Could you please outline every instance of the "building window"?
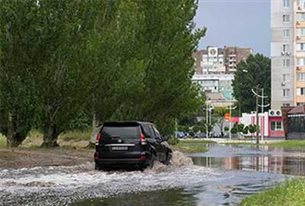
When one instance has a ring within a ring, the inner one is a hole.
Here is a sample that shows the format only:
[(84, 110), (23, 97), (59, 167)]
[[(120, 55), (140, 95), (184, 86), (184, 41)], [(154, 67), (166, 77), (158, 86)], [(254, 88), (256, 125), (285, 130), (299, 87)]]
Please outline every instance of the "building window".
[(283, 89), (283, 97), (289, 97), (290, 95), (290, 89)]
[(283, 0), (283, 6), (287, 8), (288, 7), (290, 7), (290, 0)]
[(304, 21), (305, 19), (305, 13), (297, 13), (296, 16), (296, 20), (299, 21)]
[(305, 64), (305, 58), (297, 58), (297, 66), (304, 66)]
[(290, 74), (283, 74), (283, 81), (285, 81), (283, 82), (288, 81), (289, 75)]
[(297, 3), (298, 6), (305, 7), (305, 0), (298, 0)]
[(305, 88), (297, 88), (296, 91), (297, 95), (300, 95), (298, 96), (303, 95), (301, 96), (305, 95)]
[(305, 72), (299, 72), (301, 73), (297, 73), (297, 81), (305, 81)]
[(296, 48), (297, 46), (297, 51), (305, 51), (305, 43), (297, 43)]
[(288, 29), (284, 29), (283, 32), (283, 37), (290, 37), (290, 30)]
[(286, 23), (290, 22), (290, 15), (286, 15), (288, 14), (284, 15), (283, 16), (283, 22)]
[(282, 130), (282, 122), (280, 121), (272, 121), (271, 124), (271, 130), (274, 131)]
[(290, 59), (283, 59), (283, 67), (289, 67), (290, 65)]
[(297, 35), (300, 36), (305, 36), (305, 28), (297, 28), (296, 31)]

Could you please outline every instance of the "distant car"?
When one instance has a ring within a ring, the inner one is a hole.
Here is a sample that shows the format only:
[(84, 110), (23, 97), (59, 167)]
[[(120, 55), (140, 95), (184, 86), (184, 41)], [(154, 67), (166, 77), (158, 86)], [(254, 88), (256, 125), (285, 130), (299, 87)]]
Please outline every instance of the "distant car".
[(206, 133), (202, 132), (198, 133), (197, 132), (194, 136), (194, 138), (206, 138)]
[(187, 133), (179, 131), (175, 132), (176, 137), (179, 138), (186, 138), (187, 137)]
[(106, 170), (116, 168), (122, 168), (131, 167), (141, 169), (153, 166), (155, 160), (156, 160), (168, 165), (172, 156), (172, 151), (170, 148), (166, 138), (163, 138), (153, 124), (148, 122), (105, 122), (102, 127), (96, 138), (96, 150), (94, 155), (95, 163), (95, 168), (99, 170)]

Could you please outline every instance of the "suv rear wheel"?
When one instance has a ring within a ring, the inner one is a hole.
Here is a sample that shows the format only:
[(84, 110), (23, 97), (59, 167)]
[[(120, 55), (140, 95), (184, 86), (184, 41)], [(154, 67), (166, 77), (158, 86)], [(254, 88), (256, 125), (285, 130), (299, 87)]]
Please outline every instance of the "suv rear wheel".
[(153, 168), (155, 160), (156, 160), (156, 156), (153, 154), (152, 154), (150, 159), (148, 167), (149, 169)]
[(168, 152), (166, 154), (166, 158), (164, 163), (165, 165), (169, 165), (170, 163), (170, 161), (172, 157), (172, 153)]

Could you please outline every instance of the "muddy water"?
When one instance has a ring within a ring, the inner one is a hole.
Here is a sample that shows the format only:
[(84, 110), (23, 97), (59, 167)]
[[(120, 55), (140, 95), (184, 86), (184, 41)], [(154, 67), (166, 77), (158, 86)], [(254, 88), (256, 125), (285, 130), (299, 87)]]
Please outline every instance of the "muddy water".
[(305, 150), (290, 150), (282, 148), (274, 148), (266, 146), (262, 146), (258, 147), (249, 145), (238, 146), (211, 145), (208, 152), (204, 153), (195, 153), (190, 155), (195, 165), (201, 165), (208, 168), (217, 168), (223, 170), (235, 170), (254, 171), (272, 173), (284, 174), (298, 176), (305, 176)]
[[(274, 150), (266, 148), (227, 146), (211, 146), (207, 153), (190, 154), (193, 161), (180, 153), (175, 153), (171, 166), (167, 167), (161, 164), (156, 164), (152, 170), (126, 172), (122, 171), (110, 172), (103, 172), (95, 171), (92, 163), (71, 167), (39, 167), (30, 169), (8, 170), (0, 170), (0, 205), (117, 205), (143, 205), (147, 206), (164, 205), (180, 206), (185, 205), (195, 206), (230, 205), (237, 205), (245, 197), (258, 191), (268, 188), (285, 179), (285, 174), (302, 174), (303, 165), (305, 161), (300, 157), (304, 154), (297, 151)], [(283, 161), (289, 157), (289, 161)]]

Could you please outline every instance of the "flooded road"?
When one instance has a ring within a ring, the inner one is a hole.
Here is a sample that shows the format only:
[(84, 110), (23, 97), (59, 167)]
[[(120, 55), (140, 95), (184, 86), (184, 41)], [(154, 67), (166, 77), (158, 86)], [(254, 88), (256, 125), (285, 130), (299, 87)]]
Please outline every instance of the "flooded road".
[(212, 145), (207, 153), (199, 153), (191, 154), (192, 159), (195, 165), (201, 165), (210, 168), (217, 168), (223, 170), (234, 170), (253, 171), (273, 173), (284, 174), (298, 176), (305, 176), (305, 150), (291, 150), (280, 148), (274, 148), (266, 146), (261, 146), (258, 148), (252, 145), (233, 145), (229, 146), (219, 145)]
[(152, 170), (126, 172), (122, 171), (112, 172), (103, 172), (95, 171), (93, 163), (69, 167), (38, 167), (30, 169), (6, 170), (0, 170), (0, 205), (119, 205), (172, 205), (177, 206), (188, 205), (193, 206), (236, 205), (245, 197), (256, 192), (268, 188), (285, 179), (285, 174), (304, 175), (305, 157), (297, 151), (274, 150), (267, 148), (257, 148), (249, 146), (230, 146), (212, 145), (206, 153), (189, 154), (193, 161), (179, 153), (174, 153), (173, 164), (167, 167), (161, 164), (156, 164)]

